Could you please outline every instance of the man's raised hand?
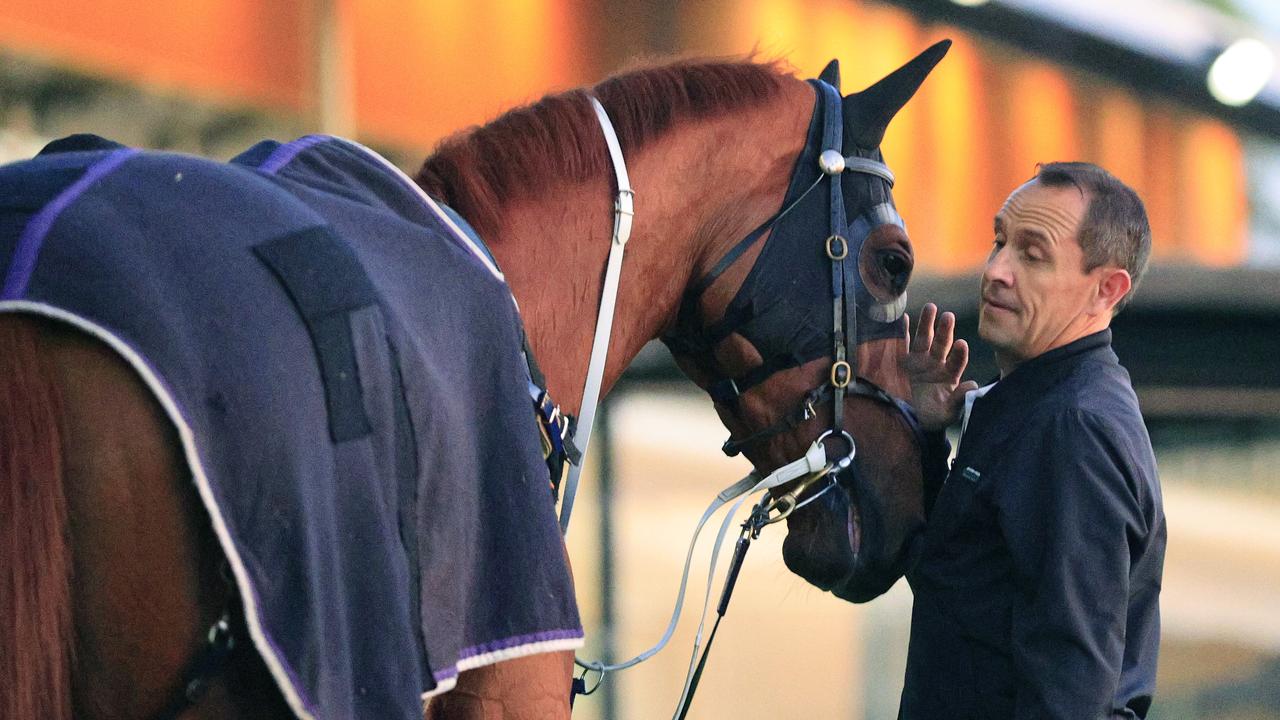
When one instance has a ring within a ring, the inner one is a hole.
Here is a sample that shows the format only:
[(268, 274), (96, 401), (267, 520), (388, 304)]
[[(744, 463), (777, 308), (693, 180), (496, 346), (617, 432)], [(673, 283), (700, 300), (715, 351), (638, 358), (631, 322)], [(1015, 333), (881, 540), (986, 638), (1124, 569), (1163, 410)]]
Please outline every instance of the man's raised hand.
[(968, 363), (968, 346), (965, 340), (954, 340), (955, 315), (946, 311), (938, 318), (937, 307), (930, 302), (922, 308), (914, 338), (911, 334), (911, 321), (909, 316), (905, 317), (910, 348), (903, 362), (912, 390), (912, 403), (922, 427), (928, 431), (940, 430), (959, 420), (965, 393), (978, 387), (974, 381), (959, 381)]

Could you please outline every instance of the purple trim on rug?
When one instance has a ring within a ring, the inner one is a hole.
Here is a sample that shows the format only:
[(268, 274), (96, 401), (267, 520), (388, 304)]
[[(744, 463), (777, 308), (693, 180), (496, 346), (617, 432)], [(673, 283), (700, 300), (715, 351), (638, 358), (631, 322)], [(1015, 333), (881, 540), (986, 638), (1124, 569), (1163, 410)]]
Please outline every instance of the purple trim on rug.
[(122, 148), (112, 152), (88, 167), (78, 180), (65, 188), (52, 200), (39, 210), (28, 222), (18, 240), (0, 297), (4, 300), (21, 299), (25, 294), (36, 264), (43, 242), (60, 214), (91, 186), (117, 168), (127, 159), (139, 151), (132, 148)]
[(284, 167), (303, 151), (313, 146), (332, 139), (329, 135), (314, 134), (305, 136), (286, 144), (277, 147), (259, 167), (260, 170), (268, 174), (274, 174)]
[[(471, 657), (537, 643), (557, 640), (574, 639), (580, 639), (584, 637), (584, 632), (579, 628), (569, 630), (553, 630), (517, 636), (472, 646), (462, 649), (459, 653), (458, 662)], [(433, 673), (434, 680), (439, 683), (459, 675), (455, 661), (454, 665)]]
[(443, 683), (446, 680), (458, 677), (459, 673), (456, 665), (450, 667), (433, 674), (433, 678), (437, 684)]
[(581, 629), (567, 629), (546, 631), (507, 638), (465, 648), (459, 651), (459, 661), (474, 656), (503, 650), (518, 646), (554, 640), (573, 639), (583, 638), (584, 634)]

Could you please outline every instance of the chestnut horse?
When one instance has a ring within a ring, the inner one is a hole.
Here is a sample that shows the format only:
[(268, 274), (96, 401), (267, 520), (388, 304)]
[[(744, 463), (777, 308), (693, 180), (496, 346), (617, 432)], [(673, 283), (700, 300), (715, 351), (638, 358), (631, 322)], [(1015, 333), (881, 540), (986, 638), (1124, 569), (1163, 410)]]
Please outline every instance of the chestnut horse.
[[(622, 74), (591, 88), (548, 97), (445, 141), (415, 178), (425, 192), (451, 206), (483, 236), (517, 301), (530, 346), (545, 371), (547, 388), (568, 413), (578, 413), (614, 218), (614, 177), (590, 98), (595, 97), (613, 120), (637, 198), (603, 385), (606, 392), (647, 341), (665, 337), (686, 375), (711, 393), (735, 446), (763, 473), (799, 458), (834, 423), (862, 448), (821, 511), (792, 513), (784, 553), (789, 568), (820, 587), (862, 600), (883, 593), (901, 573), (906, 543), (923, 520), (917, 441), (905, 416), (885, 395), (904, 397), (902, 302), (913, 261), (910, 242), (892, 207), (891, 179), (877, 149), (887, 125), (947, 49), (940, 43), (871, 88), (842, 98), (835, 92), (837, 131), (855, 173), (842, 173), (824, 157), (825, 184), (816, 168), (824, 93), (772, 63), (686, 61)], [(0, 222), (0, 263), (11, 263), (0, 308), (0, 671), (0, 716), (7, 720), (123, 718), (274, 718), (334, 711), (301, 707), (281, 689), (288, 679), (264, 666), (265, 648), (232, 626), (239, 640), (197, 703), (173, 703), (184, 692), (184, 675), (237, 589), (206, 506), (194, 488), (181, 428), (122, 349), (22, 300), (16, 245), (32, 228)], [(572, 650), (533, 654), (463, 671), (453, 691), (431, 699), (428, 717), (567, 717)], [(817, 267), (818, 277), (847, 254), (851, 270), (846, 321), (848, 358), (833, 359), (831, 285), (812, 308), (795, 282)], [(856, 237), (833, 246), (825, 219), (838, 203), (848, 218), (881, 217)], [(771, 250), (784, 226), (803, 234), (809, 251)], [(847, 528), (831, 546), (830, 505), (846, 509)], [(809, 333), (827, 343), (816, 353), (796, 347)], [(804, 203), (821, 205), (820, 222), (805, 221)], [(822, 80), (838, 88), (838, 71), (829, 67)], [(859, 382), (884, 391), (853, 393)], [(853, 385), (832, 362), (858, 375)], [(564, 562), (560, 551), (551, 550), (547, 562)]]

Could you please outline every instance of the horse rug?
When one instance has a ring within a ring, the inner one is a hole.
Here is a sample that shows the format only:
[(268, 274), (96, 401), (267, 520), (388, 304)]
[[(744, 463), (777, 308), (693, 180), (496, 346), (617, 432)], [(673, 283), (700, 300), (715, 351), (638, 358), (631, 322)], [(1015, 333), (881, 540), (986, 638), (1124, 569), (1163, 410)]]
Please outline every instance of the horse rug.
[(92, 136), (74, 136), (52, 145), (34, 159), (0, 168), (0, 311), (37, 313), (73, 324), (106, 342), (130, 362), (157, 397), (179, 432), (195, 484), (233, 572), (250, 636), (299, 717), (421, 720), (423, 699), (453, 686), (460, 671), (514, 657), (581, 646), (582, 632), (529, 396), (520, 325), (513, 298), (500, 272), (459, 223), (386, 160), (355, 142), (315, 135), (287, 144), (263, 142), (228, 163), (126, 148)]

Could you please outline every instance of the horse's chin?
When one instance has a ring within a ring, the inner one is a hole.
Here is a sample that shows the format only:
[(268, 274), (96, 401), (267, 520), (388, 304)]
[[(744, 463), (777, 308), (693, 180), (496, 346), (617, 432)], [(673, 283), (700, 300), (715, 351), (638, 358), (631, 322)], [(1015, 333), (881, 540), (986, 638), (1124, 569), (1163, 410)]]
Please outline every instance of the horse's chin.
[(787, 568), (811, 584), (825, 591), (831, 590), (856, 573), (860, 563), (863, 537), (861, 516), (856, 504), (851, 503), (844, 489), (835, 488), (816, 501), (794, 511), (787, 519), (788, 533), (783, 545), (783, 558)]
[(783, 557), (787, 568), (814, 586), (851, 602), (860, 603), (873, 599), (886, 592), (902, 574), (900, 569), (885, 570), (885, 566), (898, 563), (883, 563), (877, 556), (878, 534), (874, 512), (864, 512), (863, 503), (851, 498), (849, 493), (842, 485), (810, 504), (796, 510), (788, 518), (788, 535), (783, 544)]

